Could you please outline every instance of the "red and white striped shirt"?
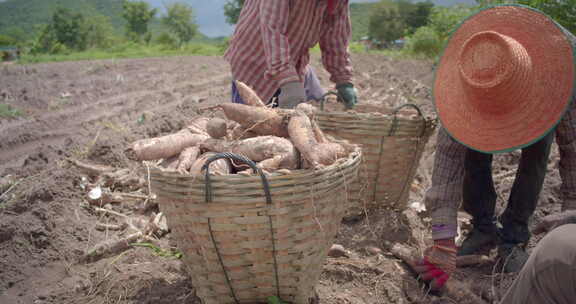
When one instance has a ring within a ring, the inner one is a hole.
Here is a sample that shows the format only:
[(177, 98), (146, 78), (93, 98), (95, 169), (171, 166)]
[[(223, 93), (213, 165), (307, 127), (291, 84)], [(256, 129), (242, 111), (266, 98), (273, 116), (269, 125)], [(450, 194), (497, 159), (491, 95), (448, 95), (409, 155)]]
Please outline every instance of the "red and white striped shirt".
[[(268, 101), (278, 89), (287, 82), (303, 81), (306, 67), (309, 62), (309, 49), (319, 43), (321, 49), (323, 65), (331, 75), (330, 80), (335, 83), (351, 82), (352, 78), (352, 70), (348, 48), (351, 32), (348, 0), (246, 0), (229, 47), (225, 54), (225, 59), (230, 63), (233, 77), (252, 87), (262, 100)], [(333, 11), (329, 11), (328, 6), (329, 1), (334, 5)]]

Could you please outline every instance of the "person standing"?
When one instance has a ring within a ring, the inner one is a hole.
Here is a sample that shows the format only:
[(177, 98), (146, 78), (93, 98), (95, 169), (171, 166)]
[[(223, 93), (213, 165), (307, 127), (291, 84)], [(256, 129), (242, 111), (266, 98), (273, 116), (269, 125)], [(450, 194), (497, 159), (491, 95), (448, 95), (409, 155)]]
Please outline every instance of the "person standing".
[[(348, 108), (352, 108), (357, 103), (357, 95), (352, 80), (352, 68), (348, 48), (351, 32), (348, 0), (246, 0), (243, 7), (228, 49), (225, 54), (225, 59), (230, 63), (233, 79), (243, 82), (252, 88), (264, 102), (270, 103), (276, 97), (279, 108), (294, 108), (298, 103), (312, 99), (319, 99), (324, 93), (313, 70), (309, 65), (310, 59), (309, 49), (319, 44), (321, 51), (323, 65), (330, 74), (330, 80), (336, 84), (336, 88)], [(232, 101), (243, 103), (232, 83)]]

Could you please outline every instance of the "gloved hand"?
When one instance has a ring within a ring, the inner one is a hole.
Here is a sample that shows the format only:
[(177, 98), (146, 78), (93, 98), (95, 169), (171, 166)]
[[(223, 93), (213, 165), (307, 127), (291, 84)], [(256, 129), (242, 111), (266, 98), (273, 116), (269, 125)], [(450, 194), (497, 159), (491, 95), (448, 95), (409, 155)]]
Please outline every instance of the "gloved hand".
[(278, 97), (278, 104), (279, 108), (291, 109), (296, 107), (300, 103), (306, 101), (306, 97), (304, 88), (303, 83), (299, 82), (290, 82), (283, 85), (280, 89), (280, 93)]
[(357, 101), (357, 95), (356, 90), (353, 85), (352, 83), (340, 83), (342, 84), (337, 84), (336, 88), (339, 94), (344, 100), (343, 100), (347, 109), (351, 109), (356, 105)]
[(544, 232), (548, 232), (562, 225), (567, 224), (576, 224), (576, 210), (565, 211), (560, 213), (549, 215), (543, 218), (541, 222), (536, 226), (533, 232), (535, 234), (543, 233)]
[(429, 283), (432, 290), (440, 290), (446, 283), (456, 267), (456, 257), (457, 251), (454, 239), (444, 239), (440, 240), (435, 240), (433, 246), (427, 249), (424, 253), (424, 258), (416, 263), (414, 270), (419, 274), (421, 279)]

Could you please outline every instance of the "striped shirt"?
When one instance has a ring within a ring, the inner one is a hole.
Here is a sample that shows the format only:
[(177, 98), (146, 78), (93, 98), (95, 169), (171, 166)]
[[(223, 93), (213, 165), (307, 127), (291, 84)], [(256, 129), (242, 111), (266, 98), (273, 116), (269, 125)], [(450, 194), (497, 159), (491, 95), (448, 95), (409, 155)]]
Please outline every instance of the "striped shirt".
[[(434, 239), (442, 239), (455, 237), (457, 228), (457, 213), (463, 194), (464, 166), (467, 147), (453, 140), (442, 127), (437, 134), (437, 144), (432, 177), (432, 184), (425, 196), (425, 203), (431, 214), (433, 227), (432, 232)], [(560, 190), (563, 210), (576, 210), (576, 98), (573, 97), (570, 107), (555, 129), (555, 138), (558, 145), (560, 157), (559, 166), (559, 171), (562, 182)]]
[[(348, 48), (351, 31), (348, 0), (246, 0), (241, 12), (234, 34), (230, 41), (230, 45), (225, 54), (225, 59), (230, 63), (233, 78), (242, 81), (255, 90), (262, 100), (269, 100), (280, 87), (289, 82), (299, 81), (303, 82), (306, 69), (310, 59), (309, 49), (319, 43), (321, 49), (323, 65), (331, 76), (330, 80), (335, 83), (352, 82), (352, 70)], [(330, 1), (335, 5), (331, 11), (327, 8)]]

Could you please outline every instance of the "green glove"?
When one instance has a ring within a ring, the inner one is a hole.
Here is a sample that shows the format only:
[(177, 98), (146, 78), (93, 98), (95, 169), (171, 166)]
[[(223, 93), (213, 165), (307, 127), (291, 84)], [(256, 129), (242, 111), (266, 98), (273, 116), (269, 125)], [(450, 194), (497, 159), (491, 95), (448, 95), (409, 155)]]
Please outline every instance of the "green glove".
[(357, 95), (356, 90), (353, 85), (352, 83), (341, 83), (336, 86), (336, 88), (339, 94), (343, 100), (347, 109), (351, 109), (356, 105), (357, 101)]

